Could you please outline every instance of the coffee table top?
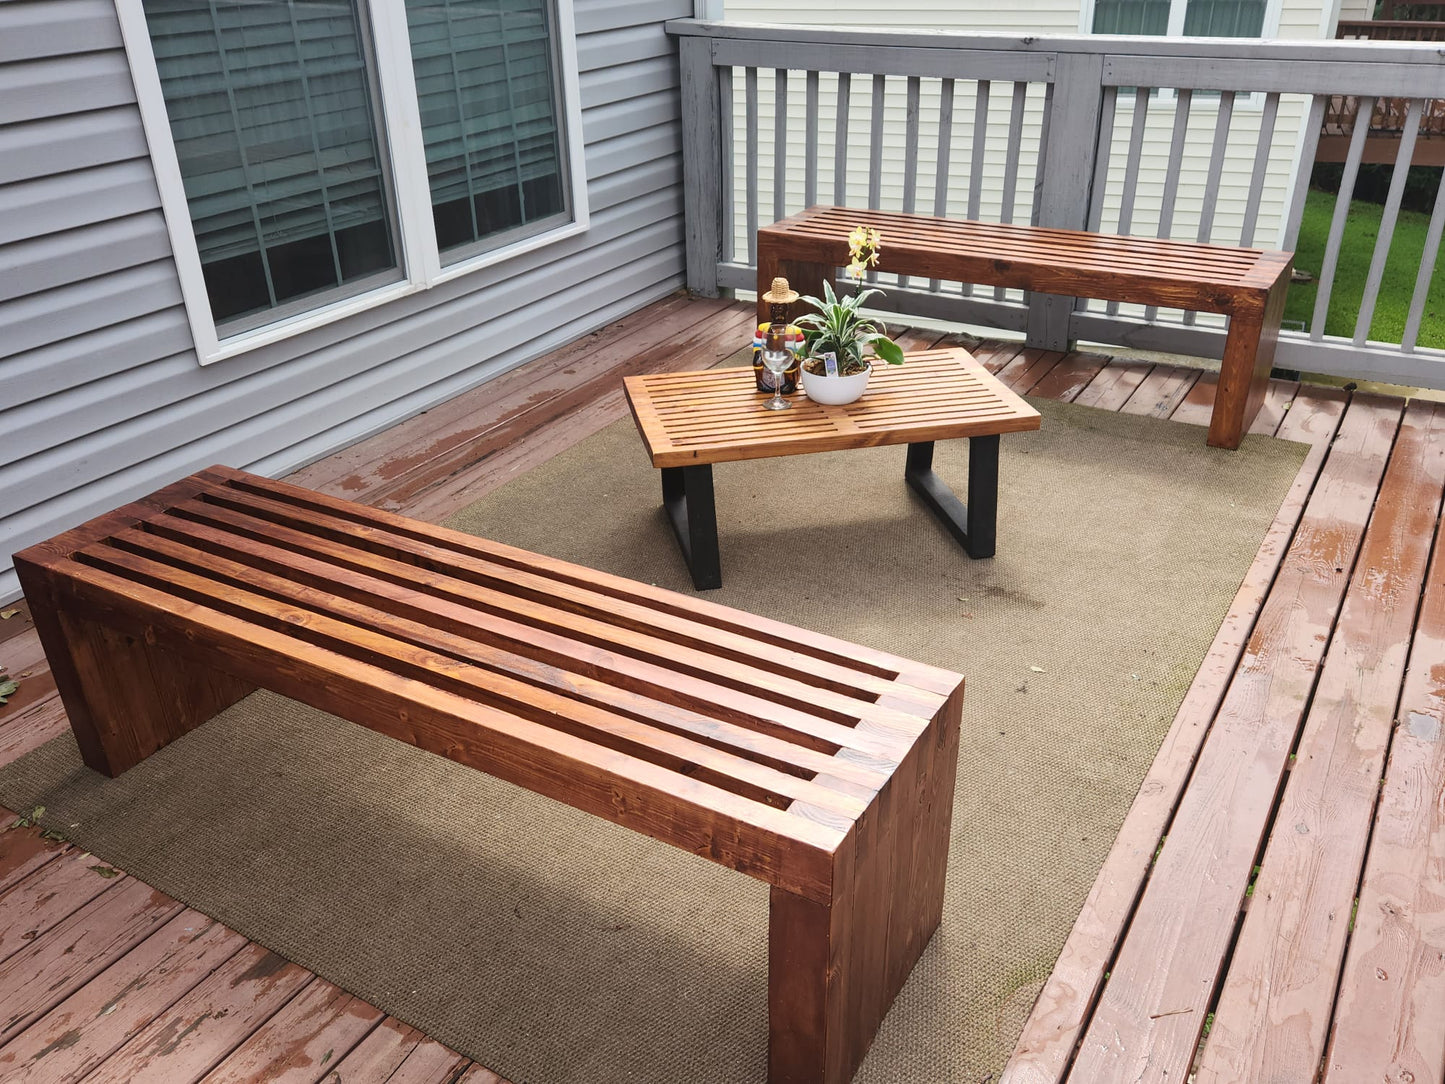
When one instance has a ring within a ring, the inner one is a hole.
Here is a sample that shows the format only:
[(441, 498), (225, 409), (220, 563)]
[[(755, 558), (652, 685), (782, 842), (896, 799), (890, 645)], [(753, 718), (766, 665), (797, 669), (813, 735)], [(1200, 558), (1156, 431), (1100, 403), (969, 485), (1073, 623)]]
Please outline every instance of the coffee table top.
[(751, 367), (630, 376), (623, 380), (629, 404), (654, 466), (662, 468), (903, 443), (915, 443), (1039, 429), (1041, 415), (961, 348), (943, 348), (909, 353), (903, 366), (876, 365), (865, 396), (853, 403), (835, 407), (810, 401), (801, 390), (791, 397), (793, 408), (784, 412), (763, 409), (767, 396), (757, 391)]

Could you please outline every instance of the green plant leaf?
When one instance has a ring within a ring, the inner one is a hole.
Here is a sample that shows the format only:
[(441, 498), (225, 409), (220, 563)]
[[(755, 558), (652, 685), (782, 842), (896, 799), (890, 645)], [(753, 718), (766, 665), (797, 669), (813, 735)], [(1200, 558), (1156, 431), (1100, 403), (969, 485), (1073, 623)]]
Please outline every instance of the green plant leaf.
[(894, 341), (883, 335), (879, 335), (871, 339), (871, 345), (876, 354), (887, 363), (893, 365), (900, 365), (904, 363), (904, 355), (902, 350)]
[(15, 694), (19, 688), (19, 682), (12, 680), (0, 681), (0, 705), (6, 704), (10, 696)]

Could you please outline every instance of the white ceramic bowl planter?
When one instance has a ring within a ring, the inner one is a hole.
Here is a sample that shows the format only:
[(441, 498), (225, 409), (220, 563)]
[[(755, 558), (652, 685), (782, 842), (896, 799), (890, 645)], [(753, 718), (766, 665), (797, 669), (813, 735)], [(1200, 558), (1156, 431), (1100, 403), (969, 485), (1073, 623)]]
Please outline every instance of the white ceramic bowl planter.
[(871, 366), (861, 372), (845, 376), (814, 375), (805, 369), (800, 372), (803, 389), (811, 400), (825, 405), (841, 405), (854, 402), (864, 394), (872, 371)]

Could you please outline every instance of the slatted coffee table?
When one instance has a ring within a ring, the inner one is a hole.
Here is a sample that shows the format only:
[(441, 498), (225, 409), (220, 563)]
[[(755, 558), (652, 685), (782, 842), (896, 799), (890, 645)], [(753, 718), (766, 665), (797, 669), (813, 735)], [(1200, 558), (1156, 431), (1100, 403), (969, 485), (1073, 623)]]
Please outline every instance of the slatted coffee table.
[[(999, 437), (1005, 433), (1039, 429), (1040, 414), (1000, 382), (963, 349), (947, 348), (911, 353), (903, 366), (877, 365), (864, 398), (843, 406), (818, 405), (799, 391), (789, 411), (766, 411), (750, 368), (629, 376), (624, 381), (629, 404), (654, 466), (661, 469), (663, 501), (696, 588), (703, 590), (722, 586), (712, 472), (714, 463), (908, 443), (904, 479), (973, 558), (990, 557), (995, 552)], [(967, 506), (932, 471), (934, 441), (967, 437), (970, 441)]]

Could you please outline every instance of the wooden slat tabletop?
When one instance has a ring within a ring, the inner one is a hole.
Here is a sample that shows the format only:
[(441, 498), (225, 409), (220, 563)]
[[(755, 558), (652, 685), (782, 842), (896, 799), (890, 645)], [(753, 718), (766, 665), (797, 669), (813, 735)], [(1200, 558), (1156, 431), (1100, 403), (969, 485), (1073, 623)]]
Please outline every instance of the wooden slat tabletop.
[(793, 408), (783, 412), (764, 409), (767, 397), (757, 392), (751, 369), (724, 369), (627, 377), (625, 386), (633, 414), (655, 467), (664, 468), (903, 443), (914, 443), (1039, 429), (1040, 414), (962, 349), (946, 348), (907, 354), (904, 366), (875, 365), (867, 393), (854, 403), (834, 407), (813, 402), (801, 391), (792, 397)]

